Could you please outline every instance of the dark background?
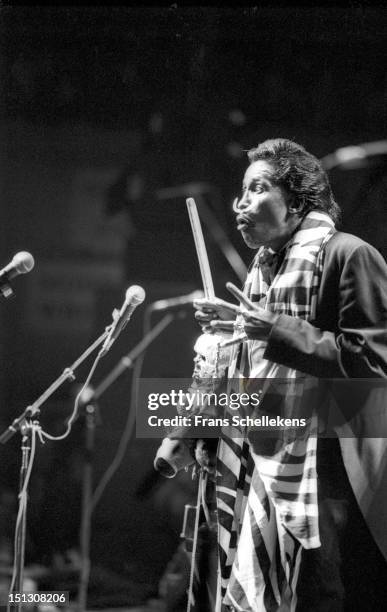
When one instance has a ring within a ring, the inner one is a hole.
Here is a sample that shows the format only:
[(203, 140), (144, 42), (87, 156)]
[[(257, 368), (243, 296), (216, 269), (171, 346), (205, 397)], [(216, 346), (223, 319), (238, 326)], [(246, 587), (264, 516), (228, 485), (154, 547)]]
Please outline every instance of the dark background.
[[(238, 191), (246, 162), (245, 151), (266, 138), (283, 136), (296, 140), (321, 158), (343, 147), (386, 139), (386, 9), (355, 5), (334, 8), (267, 6), (230, 8), (208, 7), (1, 7), (0, 12), (1, 42), (1, 260), (4, 266), (18, 250), (31, 250), (37, 263), (32, 274), (14, 280), (15, 300), (1, 303), (1, 423), (3, 428), (31, 402), (110, 324), (112, 309), (121, 305), (127, 285), (136, 283), (145, 287), (148, 302), (201, 288), (200, 275), (184, 201), (187, 183), (192, 184), (247, 264), (252, 254), (243, 246), (232, 222), (231, 203)], [(109, 604), (120, 601), (119, 590), (125, 590), (125, 602), (140, 600), (157, 589), (157, 582), (179, 539), (183, 505), (194, 496), (194, 487), (185, 473), (178, 481), (161, 483), (153, 476), (154, 441), (132, 439), (123, 461), (94, 513), (92, 536), (92, 566), (114, 573), (120, 586), (105, 595)], [(80, 420), (68, 440), (39, 446), (30, 491), (27, 561), (53, 567), (55, 557), (78, 546), (84, 426)], [(379, 154), (354, 167), (337, 166), (329, 172), (334, 191), (343, 209), (343, 228), (363, 237), (386, 255), (386, 154)], [(199, 331), (189, 309), (185, 318), (178, 318), (148, 350), (142, 371), (149, 376), (190, 376), (194, 343)], [(101, 398), (94, 464), (96, 483), (116, 452), (130, 404), (130, 375), (125, 375)], [(3, 533), (10, 535), (17, 487), (20, 442), (17, 436), (0, 450)], [(59, 434), (72, 407), (74, 387), (66, 383), (42, 409), (41, 426)], [(142, 337), (143, 305), (97, 371), (93, 382), (97, 383)], [(241, 284), (205, 228), (216, 293), (224, 298), (227, 279)], [(160, 189), (178, 187), (172, 197), (160, 198)], [(79, 369), (78, 382), (84, 381), (91, 360)]]

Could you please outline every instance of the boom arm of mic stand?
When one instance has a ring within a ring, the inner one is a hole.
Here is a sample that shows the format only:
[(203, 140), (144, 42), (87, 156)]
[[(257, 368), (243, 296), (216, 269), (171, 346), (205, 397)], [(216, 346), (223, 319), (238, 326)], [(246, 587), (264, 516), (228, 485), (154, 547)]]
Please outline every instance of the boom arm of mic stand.
[(94, 390), (87, 403), (97, 400), (125, 370), (130, 369), (135, 361), (167, 326), (171, 323), (174, 318), (173, 314), (167, 314), (160, 320), (158, 324), (154, 326), (144, 338), (126, 355), (125, 355), (113, 369), (101, 382)]
[(27, 407), (21, 415), (15, 419), (11, 425), (0, 435), (0, 443), (5, 444), (17, 431), (25, 420), (27, 418), (33, 418), (34, 416), (39, 414), (39, 408), (64, 382), (68, 379), (75, 379), (74, 372), (77, 368), (106, 338), (109, 332), (109, 327), (69, 368), (66, 368), (60, 376), (52, 384), (32, 405)]

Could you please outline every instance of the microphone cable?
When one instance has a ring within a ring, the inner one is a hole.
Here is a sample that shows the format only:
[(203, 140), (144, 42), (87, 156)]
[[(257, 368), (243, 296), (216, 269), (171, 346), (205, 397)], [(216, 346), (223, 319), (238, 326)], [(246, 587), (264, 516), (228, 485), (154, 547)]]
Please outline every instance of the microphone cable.
[(82, 395), (89, 385), (92, 377), (99, 362), (102, 356), (99, 352), (91, 367), (88, 375), (80, 390), (75, 398), (73, 410), (67, 422), (67, 426), (66, 430), (62, 435), (56, 436), (49, 434), (43, 430), (41, 432), (42, 437), (46, 438), (50, 440), (58, 441), (67, 438), (71, 431), (74, 422), (78, 416), (79, 406), (80, 400)]

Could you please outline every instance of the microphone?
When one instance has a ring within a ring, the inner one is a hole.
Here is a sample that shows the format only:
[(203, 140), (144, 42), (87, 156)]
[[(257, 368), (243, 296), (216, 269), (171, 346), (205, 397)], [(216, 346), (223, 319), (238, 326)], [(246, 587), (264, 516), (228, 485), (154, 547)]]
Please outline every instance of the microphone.
[(18, 275), (27, 273), (32, 270), (35, 264), (33, 256), (28, 252), (22, 251), (17, 253), (9, 264), (0, 271), (0, 283), (6, 282)]
[(106, 338), (101, 350), (101, 355), (104, 355), (110, 349), (112, 345), (126, 325), (131, 317), (136, 307), (144, 301), (146, 295), (144, 290), (141, 286), (133, 285), (127, 289), (125, 296), (125, 300), (120, 311), (112, 325), (108, 335)]
[(191, 293), (187, 295), (175, 297), (173, 298), (163, 299), (153, 302), (148, 308), (150, 312), (167, 310), (172, 308), (185, 306), (188, 305), (192, 305), (193, 301), (204, 297), (204, 292), (200, 290), (196, 290)]
[(21, 251), (14, 256), (11, 262), (0, 271), (0, 291), (6, 298), (13, 295), (13, 291), (9, 283), (11, 279), (20, 274), (25, 274), (32, 270), (35, 264), (34, 258), (29, 252)]

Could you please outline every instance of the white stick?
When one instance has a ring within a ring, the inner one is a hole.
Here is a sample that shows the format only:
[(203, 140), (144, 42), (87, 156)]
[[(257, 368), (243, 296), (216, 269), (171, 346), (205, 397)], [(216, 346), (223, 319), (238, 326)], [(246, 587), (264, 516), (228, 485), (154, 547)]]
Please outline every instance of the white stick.
[(200, 268), (205, 296), (208, 299), (213, 299), (215, 295), (209, 262), (207, 253), (200, 221), (195, 201), (193, 198), (187, 198), (186, 201), (194, 239)]

